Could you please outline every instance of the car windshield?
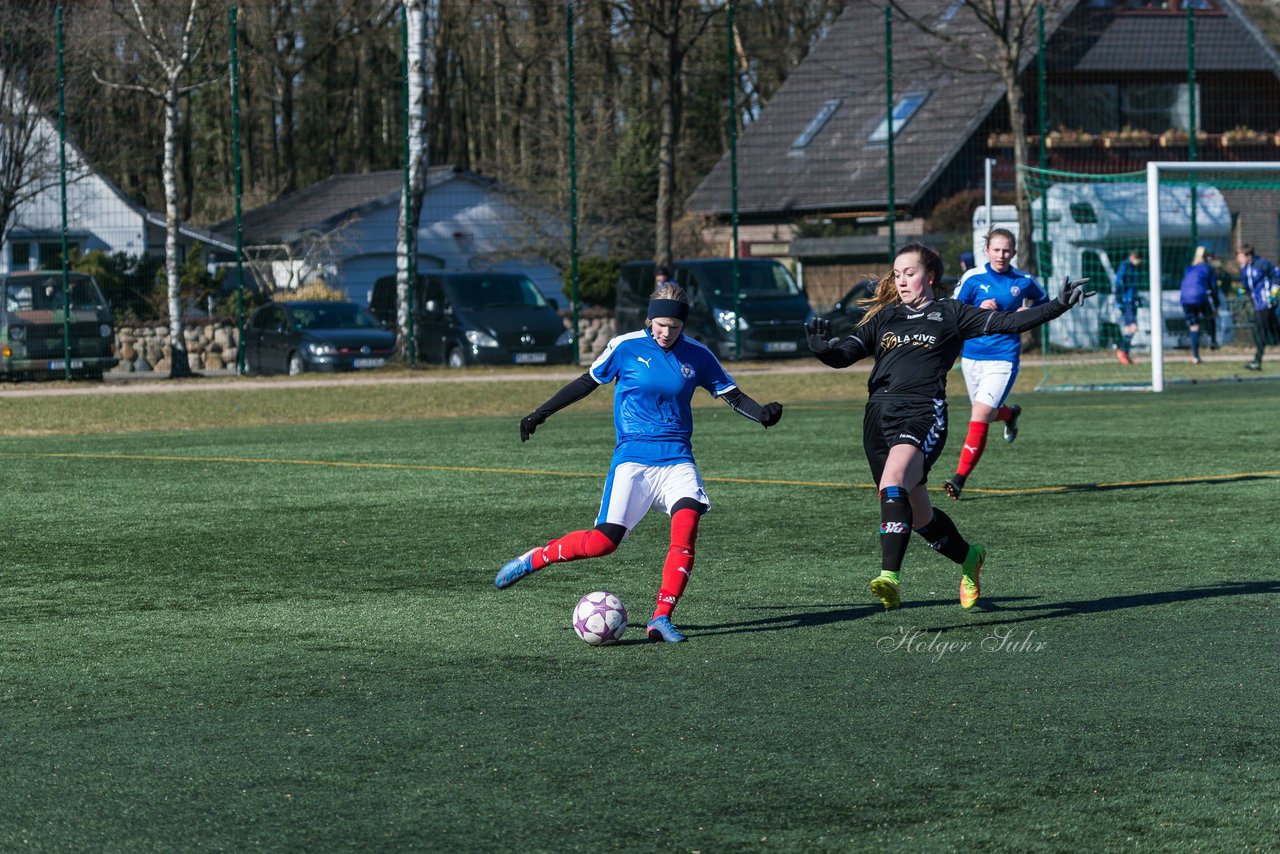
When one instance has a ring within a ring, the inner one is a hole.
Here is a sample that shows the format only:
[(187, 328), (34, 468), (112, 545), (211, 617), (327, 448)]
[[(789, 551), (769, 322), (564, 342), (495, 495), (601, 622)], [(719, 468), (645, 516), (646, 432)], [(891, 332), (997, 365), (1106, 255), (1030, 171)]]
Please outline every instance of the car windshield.
[[(4, 284), (5, 307), (8, 312), (41, 311), (57, 310), (63, 308), (62, 282), (60, 273), (55, 275), (7, 280)], [(72, 309), (91, 311), (105, 307), (102, 296), (91, 279), (76, 277), (69, 281)]]
[[(769, 263), (743, 263), (739, 262), (739, 295), (751, 297), (791, 297), (801, 294), (800, 289), (788, 271), (781, 264)], [(732, 295), (734, 291), (732, 262), (718, 262), (706, 266), (707, 277), (713, 284), (715, 292), (719, 295)]]
[(369, 329), (381, 328), (379, 322), (363, 307), (350, 303), (333, 302), (324, 304), (289, 307), (289, 312), (296, 328), (302, 330)]
[(532, 307), (545, 307), (547, 303), (532, 281), (526, 276), (511, 274), (468, 274), (459, 276), (450, 276), (445, 281), (453, 302), (458, 307), (472, 309), (527, 306)]

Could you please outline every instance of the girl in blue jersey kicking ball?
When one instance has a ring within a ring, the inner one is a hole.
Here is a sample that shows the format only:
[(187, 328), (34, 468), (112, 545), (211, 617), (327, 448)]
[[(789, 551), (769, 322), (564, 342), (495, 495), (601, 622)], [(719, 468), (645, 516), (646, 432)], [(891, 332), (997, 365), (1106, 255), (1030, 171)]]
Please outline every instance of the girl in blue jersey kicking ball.
[(614, 417), (617, 440), (595, 527), (567, 534), (508, 561), (494, 578), (497, 588), (505, 589), (549, 564), (609, 555), (654, 506), (671, 516), (671, 538), (653, 615), (647, 625), (647, 636), (654, 641), (677, 643), (686, 639), (671, 623), (671, 615), (690, 577), (699, 520), (711, 507), (691, 450), (692, 418), (690, 402), (698, 386), (727, 402), (734, 410), (768, 428), (780, 420), (783, 406), (776, 402), (761, 405), (740, 391), (709, 348), (681, 334), (689, 313), (689, 300), (678, 284), (659, 283), (650, 298), (645, 329), (613, 338), (585, 374), (572, 381), (520, 422), (520, 440), (525, 442), (550, 415), (581, 399), (605, 383), (615, 382)]

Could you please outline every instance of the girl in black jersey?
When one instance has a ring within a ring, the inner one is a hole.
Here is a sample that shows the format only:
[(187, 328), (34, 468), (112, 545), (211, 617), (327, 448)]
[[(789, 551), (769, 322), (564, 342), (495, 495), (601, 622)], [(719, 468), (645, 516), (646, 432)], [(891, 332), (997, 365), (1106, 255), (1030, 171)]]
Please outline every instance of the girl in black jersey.
[(899, 574), (913, 528), (938, 552), (961, 566), (960, 600), (963, 608), (970, 609), (979, 597), (979, 572), (986, 556), (983, 546), (966, 542), (946, 513), (932, 506), (926, 486), (928, 472), (944, 447), (947, 427), (946, 376), (960, 353), (964, 340), (990, 334), (1028, 331), (1060, 315), (1092, 294), (1080, 289), (1088, 280), (1065, 280), (1059, 297), (1042, 305), (1016, 312), (991, 311), (951, 300), (940, 286), (943, 268), (940, 256), (929, 247), (913, 243), (899, 249), (892, 270), (883, 276), (863, 318), (852, 334), (842, 340), (830, 338), (829, 322), (817, 316), (806, 324), (809, 346), (821, 362), (840, 369), (869, 356), (876, 360), (868, 383), (869, 396), (864, 419), (864, 449), (879, 492), (881, 509), (880, 538), (883, 571), (870, 583), (872, 591), (888, 609), (900, 605)]

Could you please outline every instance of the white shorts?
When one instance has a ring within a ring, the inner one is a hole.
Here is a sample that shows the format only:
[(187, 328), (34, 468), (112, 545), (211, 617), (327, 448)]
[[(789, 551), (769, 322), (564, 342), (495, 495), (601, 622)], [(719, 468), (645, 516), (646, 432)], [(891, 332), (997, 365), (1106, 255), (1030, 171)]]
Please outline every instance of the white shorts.
[(624, 526), (630, 533), (652, 507), (670, 515), (671, 509), (681, 499), (690, 498), (709, 508), (711, 503), (705, 492), (701, 476), (695, 465), (688, 463), (660, 466), (649, 466), (637, 463), (627, 462), (615, 466), (608, 475), (596, 524), (610, 523)]
[(1004, 402), (1016, 380), (1018, 369), (1014, 362), (999, 360), (977, 360), (962, 357), (961, 364), (971, 403), (985, 405), (997, 410)]

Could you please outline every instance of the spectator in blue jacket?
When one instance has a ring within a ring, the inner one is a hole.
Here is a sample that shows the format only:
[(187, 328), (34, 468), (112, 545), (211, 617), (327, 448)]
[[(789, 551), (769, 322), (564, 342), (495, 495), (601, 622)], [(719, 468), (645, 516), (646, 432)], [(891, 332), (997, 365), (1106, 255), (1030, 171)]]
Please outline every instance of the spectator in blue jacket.
[(1245, 365), (1246, 369), (1260, 371), (1268, 332), (1275, 328), (1276, 318), (1273, 310), (1274, 290), (1280, 283), (1280, 273), (1269, 260), (1257, 256), (1252, 245), (1243, 243), (1238, 249), (1236, 258), (1239, 265), (1241, 286), (1250, 296), (1254, 310), (1254, 330), (1255, 354), (1253, 360)]
[(1180, 289), (1180, 299), (1183, 311), (1189, 330), (1193, 364), (1200, 364), (1199, 346), (1201, 326), (1212, 322), (1214, 313), (1216, 276), (1213, 264), (1215, 256), (1200, 245), (1196, 250), (1191, 265), (1186, 268)]
[(1143, 255), (1141, 249), (1134, 248), (1126, 259), (1121, 262), (1116, 273), (1114, 293), (1116, 305), (1120, 314), (1121, 339), (1116, 351), (1117, 357), (1121, 364), (1132, 365), (1131, 352), (1132, 339), (1137, 330), (1137, 310), (1139, 302), (1138, 292), (1140, 284), (1139, 269), (1142, 263)]

